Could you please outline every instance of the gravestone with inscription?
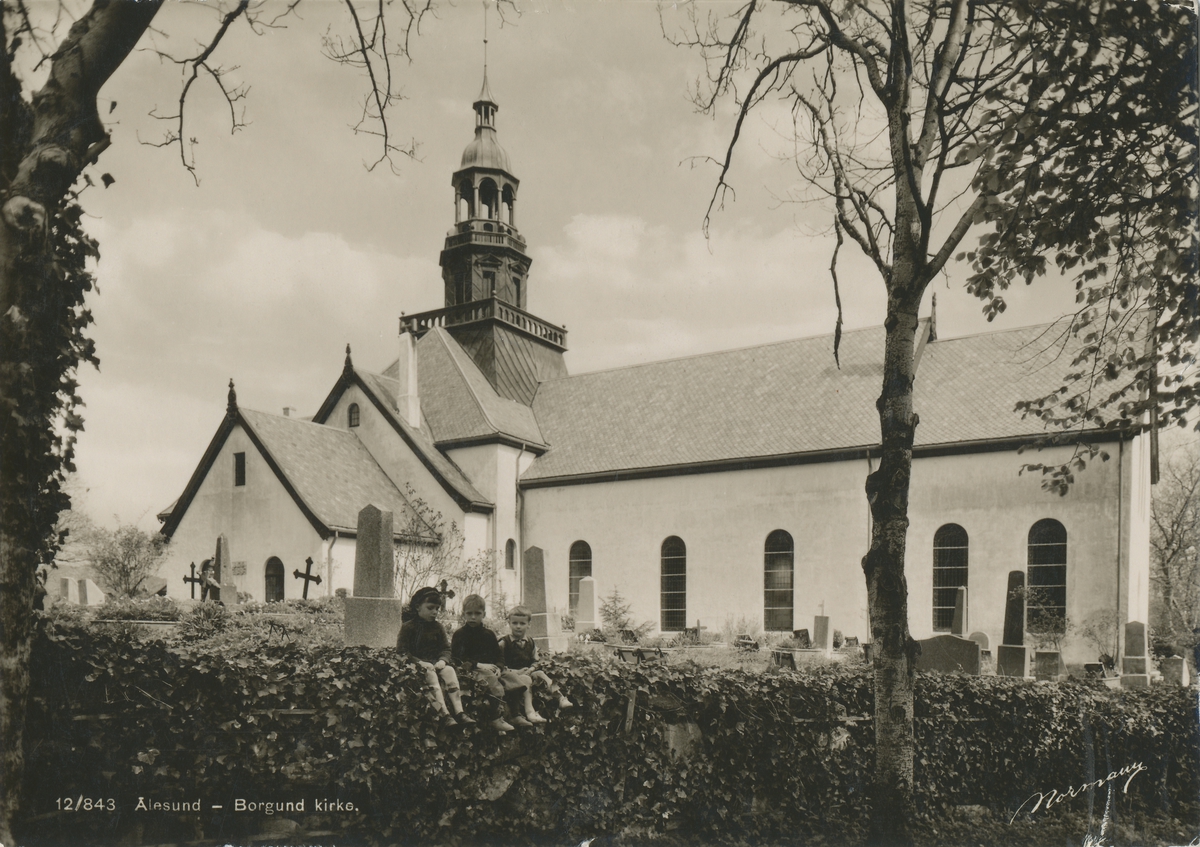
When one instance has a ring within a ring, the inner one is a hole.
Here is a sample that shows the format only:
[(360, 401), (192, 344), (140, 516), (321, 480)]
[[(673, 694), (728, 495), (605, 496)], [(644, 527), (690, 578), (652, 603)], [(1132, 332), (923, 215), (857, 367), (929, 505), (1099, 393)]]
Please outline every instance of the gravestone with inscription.
[(89, 606), (93, 606), (102, 605), (105, 601), (105, 594), (93, 581), (87, 578), (82, 578), (78, 580), (78, 601), (80, 605)]
[(234, 568), (230, 553), (229, 541), (225, 535), (220, 534), (217, 541), (216, 554), (214, 558), (214, 578), (220, 585), (219, 593), (214, 599), (229, 605), (238, 603), (238, 590), (233, 578)]
[(1024, 643), (1025, 605), (1024, 595), (1025, 577), (1024, 572), (1014, 570), (1009, 573), (1006, 596), (1003, 640), (997, 651), (997, 675), (1024, 678), (1027, 674), (1027, 650)]
[(1120, 681), (1122, 687), (1141, 688), (1149, 687), (1149, 678), (1146, 633), (1146, 626), (1143, 622), (1132, 621), (1125, 624), (1125, 639)]
[(522, 558), (522, 603), (530, 609), (532, 616), (528, 634), (536, 643), (539, 651), (543, 653), (563, 652), (566, 648), (566, 640), (561, 634), (561, 627), (558, 621), (550, 621), (547, 608), (545, 576), (544, 551), (536, 546), (525, 549)]
[(927, 639), (919, 640), (920, 652), (916, 659), (915, 670), (943, 673), (964, 673), (978, 676), (980, 672), (980, 649), (977, 642), (953, 635), (939, 635)]
[(345, 598), (344, 639), (346, 646), (366, 646), (376, 648), (395, 648), (400, 629), (404, 600), (395, 596), (396, 569), (394, 547), (394, 517), (392, 512), (381, 510), (373, 505), (367, 505), (358, 514), (353, 596)]

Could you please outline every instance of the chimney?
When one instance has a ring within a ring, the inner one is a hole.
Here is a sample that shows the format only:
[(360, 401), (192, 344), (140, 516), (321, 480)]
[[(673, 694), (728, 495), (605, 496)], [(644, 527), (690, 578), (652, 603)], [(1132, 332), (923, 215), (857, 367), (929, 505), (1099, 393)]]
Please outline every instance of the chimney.
[(412, 427), (419, 428), (421, 419), (420, 405), (418, 393), (418, 371), (417, 352), (415, 348), (416, 339), (411, 331), (403, 331), (400, 336), (400, 350), (398, 366), (398, 384), (397, 399), (400, 416)]
[(285, 406), (283, 409), (283, 416), (290, 417), (292, 411), (297, 411), (296, 407)]

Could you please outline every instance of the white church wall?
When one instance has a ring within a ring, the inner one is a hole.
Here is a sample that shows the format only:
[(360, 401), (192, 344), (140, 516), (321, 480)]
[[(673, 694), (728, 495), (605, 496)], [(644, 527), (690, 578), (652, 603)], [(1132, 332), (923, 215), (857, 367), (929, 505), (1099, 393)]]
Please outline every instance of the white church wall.
[[(1094, 461), (1077, 478), (1066, 497), (1042, 489), (1040, 473), (1018, 474), (1024, 462), (1056, 463), (1069, 459), (1073, 450), (1065, 446), (1022, 455), (1012, 451), (920, 458), (914, 460), (910, 500), (906, 566), (909, 594), (910, 629), (915, 639), (932, 636), (933, 538), (938, 528), (947, 523), (959, 524), (968, 534), (968, 632), (986, 631), (992, 645), (1001, 643), (1008, 572), (1027, 569), (1029, 529), (1041, 518), (1060, 520), (1067, 532), (1067, 621), (1080, 624), (1097, 611), (1115, 608), (1118, 601), (1118, 571), (1121, 561), (1120, 500), (1121, 470), (1117, 460), (1118, 446), (1104, 445), (1113, 457), (1109, 462)], [(1067, 638), (1063, 645), (1065, 662), (1095, 661), (1094, 648), (1077, 638)]]
[(631, 603), (634, 622), (660, 623), (660, 561), (662, 541), (673, 534), (684, 540), (687, 553), (687, 625), (719, 631), (728, 619), (746, 618), (762, 626), (764, 545), (768, 534), (779, 528), (791, 533), (795, 546), (794, 628), (811, 628), (813, 617), (823, 611), (844, 634), (867, 638), (866, 595), (859, 562), (867, 541), (867, 512), (862, 490), (867, 468), (865, 461), (820, 464), (530, 489), (525, 492), (526, 546), (537, 545), (545, 551), (548, 605), (565, 611), (568, 603), (568, 555), (571, 544), (580, 539), (590, 544), (598, 604), (616, 588)]
[[(265, 567), (270, 556), (278, 557), (284, 565), (284, 598), (300, 598), (302, 582), (291, 577), (295, 569), (305, 570), (305, 557), (313, 557), (317, 574), (326, 549), (322, 539), (268, 465), (240, 425), (230, 433), (171, 539), (167, 556), (158, 574), (167, 579), (168, 596), (187, 599), (192, 597), (190, 585), (183, 582), (183, 576), (191, 574), (190, 563), (195, 562), (198, 570), (204, 559), (215, 556), (217, 537), (223, 532), (228, 539), (231, 559), (236, 567), (244, 562), (245, 574), (222, 573), (222, 577), (259, 601), (265, 600)], [(245, 453), (245, 486), (234, 486), (234, 453)]]
[[(517, 604), (521, 590), (519, 566), (521, 545), (517, 511), (516, 490), (521, 451), (508, 445), (496, 444), (485, 444), (447, 450), (447, 455), (467, 476), (481, 493), (495, 504), (493, 519), (486, 527), (486, 537), (482, 543), (466, 545), (464, 554), (469, 556), (486, 551), (495, 551), (496, 582), (489, 590), (503, 595), (508, 606)], [(510, 538), (514, 543), (513, 568), (507, 568), (506, 546)]]

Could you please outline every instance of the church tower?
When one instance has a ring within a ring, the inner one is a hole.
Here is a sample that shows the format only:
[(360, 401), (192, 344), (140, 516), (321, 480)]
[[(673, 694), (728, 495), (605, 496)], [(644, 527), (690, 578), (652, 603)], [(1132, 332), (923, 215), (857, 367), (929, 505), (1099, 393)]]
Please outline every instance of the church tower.
[(498, 106), (490, 92), (485, 69), (482, 89), (475, 103), (475, 136), (463, 152), (459, 169), (452, 176), (455, 206), (455, 225), (448, 233), (440, 257), (445, 297), (442, 309), (401, 318), (401, 332), (410, 331), (419, 337), (435, 326), (443, 326), (471, 356), (500, 395), (530, 405), (539, 381), (567, 375), (562, 355), (566, 348), (566, 330), (527, 313), (528, 275), (532, 260), (526, 253), (526, 244), (516, 227), (516, 210), (519, 181), (513, 174), (507, 154), (498, 142), (495, 123)]

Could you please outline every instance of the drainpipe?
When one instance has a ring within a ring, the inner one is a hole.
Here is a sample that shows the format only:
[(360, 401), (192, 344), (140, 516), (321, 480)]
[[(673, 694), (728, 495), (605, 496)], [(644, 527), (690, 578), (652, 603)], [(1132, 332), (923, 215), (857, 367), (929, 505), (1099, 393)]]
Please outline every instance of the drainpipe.
[(514, 568), (517, 581), (517, 588), (518, 602), (523, 604), (523, 563), (522, 558), (524, 546), (524, 495), (519, 483), (520, 475), (520, 465), (526, 445), (522, 442), (515, 471), (516, 515), (517, 534), (516, 543), (516, 549), (514, 553)]
[(1127, 621), (1128, 608), (1122, 613), (1122, 605), (1121, 580), (1125, 509), (1124, 486), (1125, 482), (1124, 461), (1124, 440), (1120, 439), (1118, 443), (1118, 508), (1116, 574), (1116, 608), (1118, 612), (1118, 654), (1114, 659), (1119, 662), (1124, 650), (1124, 625)]
[(326, 597), (332, 597), (334, 589), (332, 585), (333, 565), (333, 558), (332, 554), (338, 535), (338, 531), (334, 530), (332, 535), (327, 541), (327, 547), (325, 555), (326, 573)]

